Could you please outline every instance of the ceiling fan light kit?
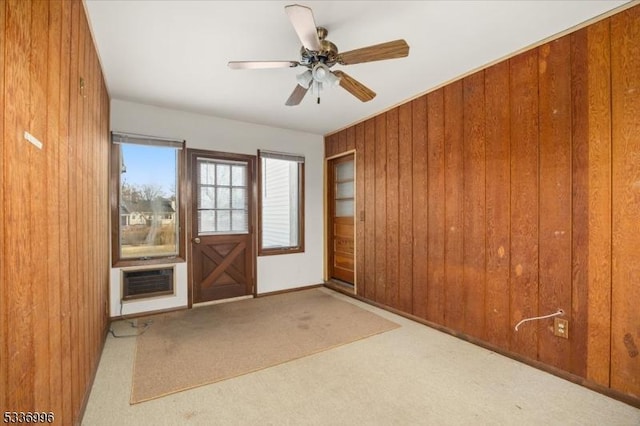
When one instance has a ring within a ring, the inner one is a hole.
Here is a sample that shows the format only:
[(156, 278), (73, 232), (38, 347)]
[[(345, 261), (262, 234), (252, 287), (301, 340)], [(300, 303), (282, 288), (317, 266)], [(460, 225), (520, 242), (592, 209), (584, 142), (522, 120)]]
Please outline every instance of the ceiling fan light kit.
[(284, 7), (286, 12), (296, 33), (302, 44), (299, 61), (229, 61), (228, 66), (232, 69), (252, 69), (305, 67), (308, 69), (296, 76), (297, 85), (284, 105), (290, 106), (299, 105), (309, 89), (317, 95), (317, 103), (320, 103), (320, 93), (323, 88), (339, 85), (344, 89), (363, 102), (371, 101), (377, 94), (370, 89), (340, 70), (330, 71), (335, 64), (346, 65), (406, 57), (409, 52), (409, 47), (405, 40), (397, 40), (340, 53), (336, 45), (325, 39), (329, 31), (325, 28), (316, 26), (312, 10), (308, 7), (295, 4)]
[(296, 79), (299, 85), (306, 89), (308, 89), (313, 79), (312, 71), (311, 70), (307, 70), (302, 73), (298, 75), (297, 75)]

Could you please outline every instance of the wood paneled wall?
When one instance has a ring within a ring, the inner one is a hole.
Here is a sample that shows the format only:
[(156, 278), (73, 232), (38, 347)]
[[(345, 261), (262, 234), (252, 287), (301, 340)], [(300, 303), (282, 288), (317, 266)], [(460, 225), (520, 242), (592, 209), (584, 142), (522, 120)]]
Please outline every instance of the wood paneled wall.
[[(108, 242), (108, 134), (109, 100), (82, 3), (78, 0), (48, 1), (0, 0), (0, 167), (2, 208), (0, 212), (0, 406), (7, 411), (54, 412), (56, 424), (77, 424), (95, 372), (106, 333), (109, 261)], [(25, 139), (24, 132), (29, 132), (44, 144), (40, 150)]]
[[(445, 327), (515, 355), (543, 363), (640, 400), (640, 390), (640, 95), (640, 5), (470, 75), (368, 120), (325, 137), (326, 157), (336, 155), (354, 145), (357, 153), (357, 291), (360, 296)], [(560, 307), (569, 321), (569, 339), (555, 337), (551, 319), (526, 323), (516, 332), (513, 326), (523, 318), (553, 313)]]

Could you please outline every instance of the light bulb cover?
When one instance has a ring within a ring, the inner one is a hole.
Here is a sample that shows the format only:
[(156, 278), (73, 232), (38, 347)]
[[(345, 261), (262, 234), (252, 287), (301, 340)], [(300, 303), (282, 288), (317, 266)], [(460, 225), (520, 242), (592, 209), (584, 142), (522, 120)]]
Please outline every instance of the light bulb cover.
[(331, 74), (331, 73), (328, 67), (324, 64), (320, 62), (316, 64), (313, 68), (312, 73), (314, 80), (324, 83), (326, 80), (327, 76)]
[(339, 84), (341, 78), (337, 76), (333, 73), (329, 71), (329, 72), (325, 78), (325, 84), (326, 84), (330, 87), (334, 87)]
[(300, 86), (306, 89), (308, 89), (313, 80), (313, 75), (311, 70), (307, 70), (302, 73), (296, 76), (297, 81)]
[(328, 87), (332, 87), (336, 86), (339, 82), (340, 78), (330, 71), (329, 67), (323, 63), (318, 63), (313, 67), (312, 72), (313, 80), (322, 83)]

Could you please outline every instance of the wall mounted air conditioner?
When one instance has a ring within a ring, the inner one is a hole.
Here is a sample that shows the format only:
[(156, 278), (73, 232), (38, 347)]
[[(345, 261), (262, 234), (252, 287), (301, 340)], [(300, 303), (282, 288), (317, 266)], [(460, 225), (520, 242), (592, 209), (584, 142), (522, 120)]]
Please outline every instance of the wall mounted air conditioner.
[(173, 266), (158, 267), (141, 269), (123, 269), (121, 282), (122, 284), (122, 300), (127, 300), (145, 298), (174, 294), (174, 280), (175, 272)]

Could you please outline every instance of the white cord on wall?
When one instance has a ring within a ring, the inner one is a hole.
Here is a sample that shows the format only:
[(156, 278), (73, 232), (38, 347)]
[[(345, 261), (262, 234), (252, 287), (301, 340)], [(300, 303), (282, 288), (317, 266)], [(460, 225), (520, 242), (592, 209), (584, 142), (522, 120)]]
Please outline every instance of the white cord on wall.
[(536, 320), (544, 319), (557, 316), (564, 315), (564, 310), (560, 309), (556, 312), (548, 315), (535, 317), (527, 318), (521, 320), (515, 327), (515, 331), (518, 331), (518, 327), (525, 322)]

